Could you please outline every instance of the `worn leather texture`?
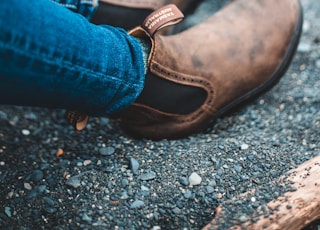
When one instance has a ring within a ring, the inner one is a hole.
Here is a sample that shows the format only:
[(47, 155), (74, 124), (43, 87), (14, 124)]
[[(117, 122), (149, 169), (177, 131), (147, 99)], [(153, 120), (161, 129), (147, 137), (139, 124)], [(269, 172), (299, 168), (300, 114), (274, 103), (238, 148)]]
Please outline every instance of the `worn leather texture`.
[[(136, 103), (120, 113), (122, 127), (135, 136), (153, 139), (172, 138), (180, 138), (202, 130), (218, 117), (240, 103), (254, 97), (273, 86), (284, 74), (294, 54), (300, 36), (302, 21), (301, 7), (298, 0), (258, 0), (254, 1), (240, 0), (235, 0), (206, 21), (176, 35), (166, 36), (156, 34), (152, 40), (153, 45), (149, 60), (149, 68), (154, 75), (172, 82), (201, 88), (207, 92), (206, 102), (192, 113), (183, 115), (167, 113), (146, 104)], [(131, 32), (134, 36), (149, 37), (142, 28), (137, 28)], [(154, 97), (161, 97), (161, 95), (154, 95)]]

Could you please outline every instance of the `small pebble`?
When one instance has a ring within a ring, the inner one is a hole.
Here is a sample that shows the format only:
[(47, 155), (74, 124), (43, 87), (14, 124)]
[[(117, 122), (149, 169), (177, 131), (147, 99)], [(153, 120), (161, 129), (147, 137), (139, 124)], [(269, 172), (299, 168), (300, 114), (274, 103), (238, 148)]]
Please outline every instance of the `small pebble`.
[(124, 190), (121, 194), (120, 199), (125, 200), (129, 198), (128, 193), (125, 191)]
[(189, 181), (190, 185), (197, 185), (201, 184), (202, 180), (202, 179), (197, 173), (193, 172), (189, 177)]
[(309, 21), (305, 20), (304, 19), (303, 26), (303, 32), (306, 33), (310, 31), (311, 25)]
[(70, 179), (66, 181), (66, 185), (76, 188), (80, 187), (81, 186), (81, 182), (78, 176), (73, 176), (75, 177), (68, 178)]
[(142, 185), (141, 188), (142, 191), (149, 191), (149, 188), (145, 186)]
[(242, 169), (242, 167), (238, 165), (234, 165), (234, 168), (236, 172), (240, 173)]
[(36, 188), (39, 193), (43, 193), (46, 189), (46, 185), (39, 185), (41, 186), (37, 186), (37, 188)]
[(135, 173), (138, 171), (139, 167), (140, 166), (138, 161), (134, 158), (132, 158), (134, 157), (130, 158), (130, 168), (134, 174)]
[(100, 118), (100, 123), (102, 126), (106, 126), (109, 125), (109, 119), (104, 117)]
[(90, 217), (85, 213), (82, 215), (82, 220), (89, 223), (92, 221), (92, 218)]
[(249, 146), (248, 144), (242, 144), (240, 148), (242, 149), (240, 150), (246, 150), (250, 147)]
[(304, 42), (300, 42), (298, 46), (297, 51), (302, 53), (306, 53), (311, 51), (311, 45), (308, 43)]
[(38, 182), (42, 180), (44, 176), (43, 172), (40, 170), (34, 170), (30, 175), (30, 180), (34, 182)]
[(177, 215), (181, 213), (181, 210), (177, 207), (175, 207), (172, 211), (173, 213)]
[(124, 177), (121, 181), (121, 183), (122, 187), (126, 187), (129, 183), (130, 182), (126, 179)]
[(63, 149), (59, 148), (56, 153), (57, 158), (58, 157), (62, 156), (64, 152)]
[(24, 188), (28, 190), (32, 190), (32, 186), (28, 183), (24, 183)]
[(44, 197), (43, 199), (43, 203), (45, 203), (47, 205), (52, 207), (55, 206), (55, 202), (51, 199), (48, 197)]
[(156, 177), (156, 173), (152, 171), (147, 173), (146, 173), (139, 176), (139, 179), (145, 181), (151, 180), (155, 178)]
[(186, 190), (185, 194), (184, 192), (184, 196), (186, 199), (190, 199), (192, 196), (192, 194), (190, 190)]
[(26, 136), (30, 135), (31, 132), (29, 130), (25, 129), (21, 130), (22, 134)]
[(216, 187), (217, 184), (215, 180), (211, 180), (209, 183), (209, 186)]
[(140, 208), (144, 206), (144, 202), (140, 200), (137, 200), (133, 202), (130, 206), (131, 209), (135, 209)]
[(210, 194), (214, 192), (214, 188), (211, 186), (207, 186), (206, 189), (207, 193)]
[(240, 216), (239, 220), (242, 224), (243, 223), (247, 221), (247, 219), (245, 215), (241, 215), (243, 216)]
[(189, 184), (189, 182), (187, 178), (185, 177), (180, 177), (179, 180), (180, 184), (186, 186), (190, 185)]
[(83, 163), (84, 166), (86, 166), (92, 163), (92, 161), (90, 160), (85, 160)]
[(114, 154), (115, 150), (115, 148), (111, 147), (103, 147), (105, 148), (100, 148), (99, 151), (100, 154), (105, 156), (109, 156)]
[(5, 207), (5, 213), (10, 219), (12, 215), (11, 211), (11, 208), (9, 207)]

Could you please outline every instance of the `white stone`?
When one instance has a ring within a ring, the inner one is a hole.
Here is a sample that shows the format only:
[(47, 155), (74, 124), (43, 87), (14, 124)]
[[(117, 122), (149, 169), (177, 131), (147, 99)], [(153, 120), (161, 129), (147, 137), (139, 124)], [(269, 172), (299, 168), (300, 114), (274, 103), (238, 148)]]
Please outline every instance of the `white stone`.
[(201, 184), (202, 180), (202, 178), (196, 173), (194, 172), (189, 176), (188, 180), (189, 178), (189, 184), (192, 185), (197, 185)]
[(298, 51), (298, 52), (302, 53), (306, 53), (311, 51), (311, 47), (312, 48), (310, 44), (306, 42), (300, 42), (297, 49)]
[(32, 190), (32, 186), (28, 183), (24, 183), (24, 188), (28, 190)]
[(242, 144), (241, 146), (241, 150), (247, 150), (249, 147), (249, 145), (247, 144)]
[(27, 136), (30, 135), (31, 132), (29, 130), (25, 129), (24, 129), (21, 131), (23, 135)]
[(303, 28), (303, 32), (306, 33), (310, 31), (311, 25), (309, 21), (305, 20), (304, 19)]

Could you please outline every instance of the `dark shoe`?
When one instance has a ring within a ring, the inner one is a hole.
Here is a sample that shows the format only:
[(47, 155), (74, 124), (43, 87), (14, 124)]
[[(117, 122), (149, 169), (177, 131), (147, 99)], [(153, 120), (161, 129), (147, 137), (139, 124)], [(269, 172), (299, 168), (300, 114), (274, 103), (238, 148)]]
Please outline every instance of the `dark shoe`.
[(300, 36), (303, 18), (301, 5), (298, 0), (256, 0), (252, 1), (242, 0), (235, 0), (206, 21), (178, 34), (170, 36), (163, 36), (152, 31), (164, 26), (156, 24), (160, 21), (155, 15), (161, 15), (157, 10), (142, 26), (132, 30), (130, 34), (137, 37), (150, 40), (152, 49), (149, 59), (149, 69), (144, 90), (135, 103), (118, 114), (121, 126), (133, 136), (157, 140), (166, 138), (171, 139), (180, 138), (201, 131), (213, 123), (216, 119), (248, 99), (255, 98), (275, 85), (285, 73), (294, 55)]
[(100, 0), (98, 8), (90, 21), (96, 24), (105, 24), (117, 27), (120, 27), (128, 30), (140, 25), (147, 16), (154, 11), (168, 4), (174, 4), (180, 8), (184, 12), (195, 7), (201, 0)]

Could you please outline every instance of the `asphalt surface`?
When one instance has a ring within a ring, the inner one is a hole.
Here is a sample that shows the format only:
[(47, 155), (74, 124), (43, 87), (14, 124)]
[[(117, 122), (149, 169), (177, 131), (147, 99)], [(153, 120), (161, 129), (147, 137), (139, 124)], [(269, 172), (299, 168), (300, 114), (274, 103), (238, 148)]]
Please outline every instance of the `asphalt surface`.
[[(261, 203), (272, 199), (291, 188), (271, 186), (270, 182), (278, 178), (286, 172), (320, 153), (320, 7), (317, 0), (302, 0), (305, 16), (303, 33), (297, 53), (288, 71), (279, 84), (267, 93), (236, 111), (218, 120), (210, 131), (179, 140), (170, 141), (166, 140), (158, 141), (140, 140), (134, 139), (123, 132), (115, 122), (106, 118), (93, 118), (86, 130), (77, 133), (67, 123), (64, 117), (64, 111), (12, 106), (0, 106), (0, 229), (175, 229), (200, 229), (212, 220), (217, 206), (242, 193), (259, 186), (266, 186)], [(187, 26), (204, 19), (226, 2), (207, 0), (184, 22)], [(223, 228), (250, 218), (254, 205), (239, 201), (242, 207), (223, 224)]]

